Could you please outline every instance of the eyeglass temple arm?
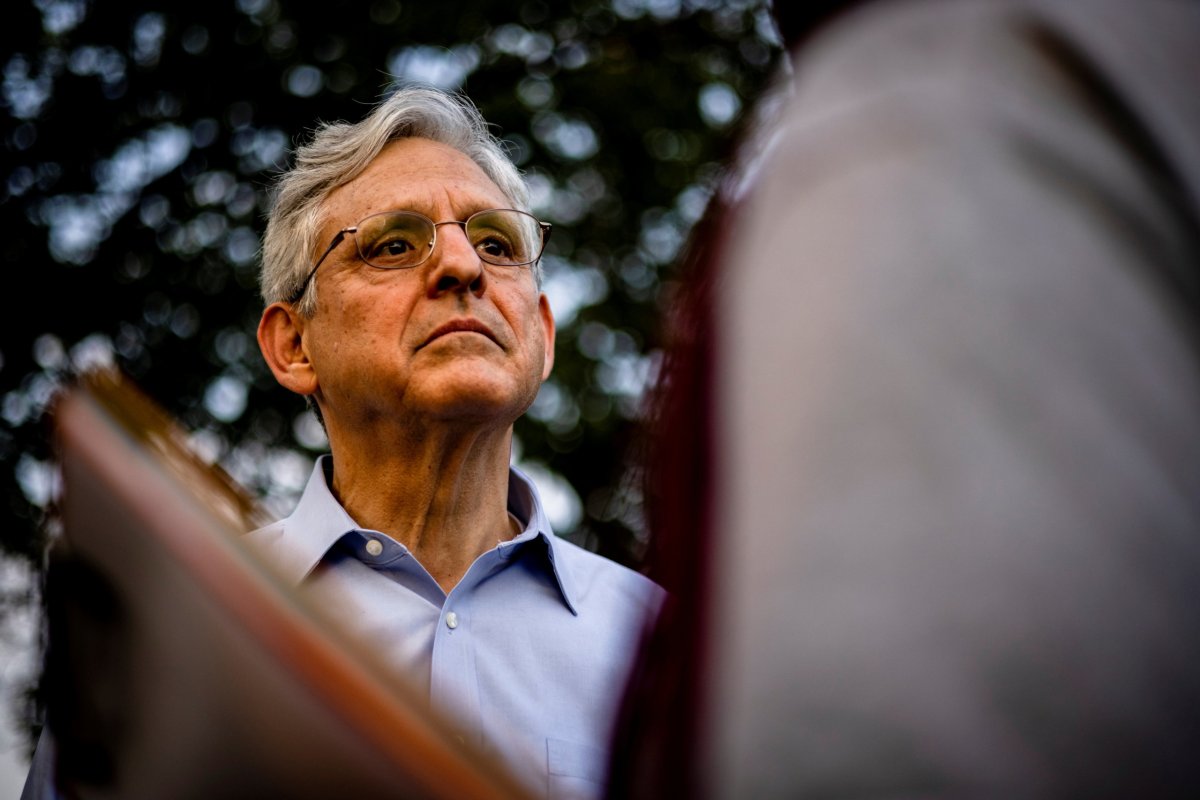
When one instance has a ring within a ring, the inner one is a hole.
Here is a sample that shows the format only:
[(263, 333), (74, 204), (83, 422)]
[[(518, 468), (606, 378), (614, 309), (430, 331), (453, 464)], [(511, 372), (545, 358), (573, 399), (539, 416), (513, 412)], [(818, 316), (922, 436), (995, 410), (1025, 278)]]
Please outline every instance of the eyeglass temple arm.
[(298, 302), (304, 295), (309, 284), (320, 266), (333, 250), (339, 245), (346, 235), (357, 232), (357, 226), (340, 230), (335, 236), (328, 247), (318, 259), (300, 287), (292, 296), (289, 300), (290, 303)]

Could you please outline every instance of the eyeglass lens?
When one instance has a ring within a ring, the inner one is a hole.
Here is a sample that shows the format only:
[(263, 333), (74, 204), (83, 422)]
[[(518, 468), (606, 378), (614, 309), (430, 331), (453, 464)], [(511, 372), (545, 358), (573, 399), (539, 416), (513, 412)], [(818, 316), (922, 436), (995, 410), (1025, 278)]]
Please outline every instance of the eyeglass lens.
[[(399, 269), (417, 266), (430, 256), (435, 236), (436, 225), (423, 215), (407, 212), (388, 212), (368, 217), (361, 222), (355, 235), (361, 258), (376, 268)], [(535, 218), (517, 210), (489, 210), (472, 215), (464, 225), (467, 237), (481, 260), (495, 265), (514, 266), (532, 263), (540, 254), (542, 243), (541, 230)]]

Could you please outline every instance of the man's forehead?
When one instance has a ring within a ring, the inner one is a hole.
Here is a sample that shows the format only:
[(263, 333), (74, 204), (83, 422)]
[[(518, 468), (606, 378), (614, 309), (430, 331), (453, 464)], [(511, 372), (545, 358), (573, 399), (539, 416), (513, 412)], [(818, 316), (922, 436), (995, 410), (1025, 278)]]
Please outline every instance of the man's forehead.
[(506, 206), (512, 204), (502, 190), (469, 156), (448, 145), (423, 138), (404, 138), (389, 142), (359, 175), (331, 192), (325, 204), (328, 211), (342, 206), (343, 211), (353, 210), (368, 213), (400, 207), (411, 207), (438, 202), (448, 194), (455, 203), (485, 207)]

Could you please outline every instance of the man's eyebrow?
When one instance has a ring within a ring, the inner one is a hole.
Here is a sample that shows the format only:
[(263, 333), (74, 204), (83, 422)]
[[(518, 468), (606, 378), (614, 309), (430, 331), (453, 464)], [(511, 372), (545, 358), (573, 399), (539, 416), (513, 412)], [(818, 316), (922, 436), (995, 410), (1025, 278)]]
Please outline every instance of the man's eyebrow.
[[(455, 208), (460, 210), (455, 212), (455, 221), (463, 221), (472, 215), (484, 211), (498, 209), (511, 209), (520, 210), (516, 205), (506, 198), (501, 201), (496, 200), (473, 202), (465, 204), (454, 203)], [(418, 213), (436, 222), (445, 221), (437, 218), (427, 207), (423, 208), (418, 204), (396, 204), (364, 214), (359, 220), (375, 214), (397, 211)]]

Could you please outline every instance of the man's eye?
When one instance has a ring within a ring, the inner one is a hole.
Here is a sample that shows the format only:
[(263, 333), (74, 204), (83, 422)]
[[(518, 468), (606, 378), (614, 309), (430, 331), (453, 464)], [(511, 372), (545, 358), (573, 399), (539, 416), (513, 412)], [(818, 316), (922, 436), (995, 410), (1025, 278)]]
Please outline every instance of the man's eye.
[(372, 243), (365, 254), (367, 262), (381, 262), (385, 265), (412, 260), (417, 248), (409, 238), (398, 236), (391, 236)]
[(494, 237), (490, 237), (480, 241), (476, 245), (477, 250), (484, 258), (503, 259), (511, 259), (512, 255), (512, 248), (504, 240)]

